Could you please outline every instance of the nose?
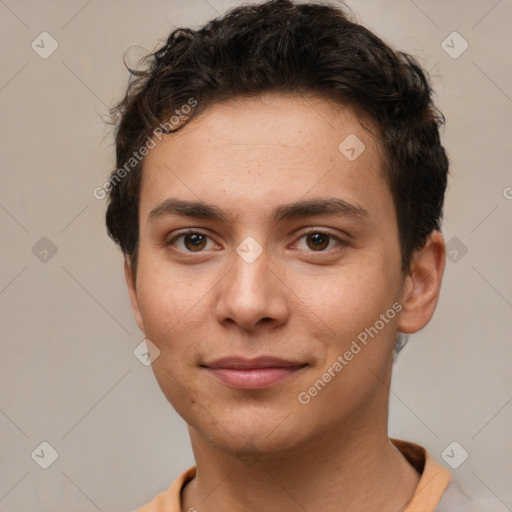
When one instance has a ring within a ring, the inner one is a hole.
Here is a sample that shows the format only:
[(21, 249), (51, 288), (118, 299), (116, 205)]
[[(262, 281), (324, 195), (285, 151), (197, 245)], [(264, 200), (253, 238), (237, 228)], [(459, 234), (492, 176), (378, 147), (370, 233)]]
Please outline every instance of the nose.
[(234, 250), (232, 260), (232, 267), (219, 284), (218, 291), (219, 295), (216, 305), (217, 320), (225, 326), (236, 325), (246, 331), (252, 331), (262, 328), (277, 327), (285, 324), (289, 315), (286, 297), (286, 287), (281, 280), (277, 270), (264, 252), (254, 261), (249, 262), (244, 259)]

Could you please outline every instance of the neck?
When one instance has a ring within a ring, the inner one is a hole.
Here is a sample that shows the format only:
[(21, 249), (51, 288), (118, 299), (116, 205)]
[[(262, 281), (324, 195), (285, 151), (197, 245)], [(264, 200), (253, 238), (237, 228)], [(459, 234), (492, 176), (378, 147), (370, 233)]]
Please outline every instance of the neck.
[(337, 428), (323, 434), (286, 454), (261, 455), (257, 451), (243, 455), (229, 453), (214, 446), (195, 430), (190, 428), (191, 439), (197, 466), (196, 476), (184, 489), (182, 495), (182, 510), (197, 510), (203, 512), (226, 510), (230, 512), (300, 510), (320, 510), (324, 512), (366, 510), (378, 510), (384, 512), (402, 510), (412, 498), (420, 476), (390, 441), (385, 430), (378, 432), (373, 424), (370, 428), (350, 429), (351, 434), (347, 435), (345, 429)]

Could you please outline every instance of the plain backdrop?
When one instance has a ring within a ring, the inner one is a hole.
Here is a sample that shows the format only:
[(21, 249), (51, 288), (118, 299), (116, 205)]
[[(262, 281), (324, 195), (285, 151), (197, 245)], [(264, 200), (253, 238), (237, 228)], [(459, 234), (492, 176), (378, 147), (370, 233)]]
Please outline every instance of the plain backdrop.
[[(114, 163), (111, 128), (103, 123), (108, 109), (124, 92), (128, 77), (122, 57), (137, 58), (143, 49), (151, 50), (177, 26), (198, 26), (241, 2), (216, 0), (108, 0), (0, 0), (0, 125), (1, 159), (0, 217), (1, 236), (0, 297), (1, 356), (0, 361), (0, 511), (131, 511), (168, 487), (178, 474), (194, 463), (185, 424), (164, 398), (151, 372), (132, 353), (143, 338), (132, 319), (123, 276), (121, 255), (104, 230), (105, 201), (94, 198), (93, 189), (103, 184)], [(438, 104), (448, 120), (442, 136), (451, 160), (451, 176), (447, 195), (443, 231), (448, 243), (449, 256), (438, 311), (429, 326), (411, 339), (396, 362), (391, 393), (390, 436), (422, 443), (438, 461), (450, 469), (469, 496), (496, 495), (505, 510), (512, 510), (510, 457), (512, 450), (511, 330), (512, 326), (512, 175), (511, 170), (512, 68), (510, 59), (512, 11), (511, 0), (348, 0), (358, 19), (394, 46), (415, 55), (431, 74)], [(441, 456), (454, 440), (457, 458), (466, 451), (469, 457), (455, 470)], [(46, 470), (39, 465), (57, 456)]]

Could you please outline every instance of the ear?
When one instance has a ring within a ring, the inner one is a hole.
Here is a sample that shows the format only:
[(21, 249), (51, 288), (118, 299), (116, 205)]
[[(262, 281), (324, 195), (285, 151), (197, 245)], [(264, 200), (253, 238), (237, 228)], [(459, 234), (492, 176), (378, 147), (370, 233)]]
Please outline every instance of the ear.
[(125, 277), (126, 281), (131, 305), (133, 314), (136, 322), (140, 330), (145, 333), (144, 325), (140, 311), (137, 295), (136, 286), (136, 280), (133, 274), (131, 264), (128, 257), (125, 257), (124, 266)]
[(397, 327), (400, 332), (410, 334), (418, 331), (427, 325), (434, 313), (438, 300), (446, 260), (445, 241), (440, 232), (434, 230), (429, 236), (423, 248), (413, 254), (410, 270), (404, 282), (401, 297), (402, 308), (399, 318)]

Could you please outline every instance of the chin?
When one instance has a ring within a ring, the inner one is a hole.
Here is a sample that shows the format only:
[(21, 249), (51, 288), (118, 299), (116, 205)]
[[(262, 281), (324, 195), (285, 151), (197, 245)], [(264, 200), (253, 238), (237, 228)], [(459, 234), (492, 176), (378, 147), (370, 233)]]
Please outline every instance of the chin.
[(282, 408), (280, 414), (264, 413), (258, 410), (249, 415), (246, 411), (239, 411), (227, 417), (217, 417), (214, 425), (208, 416), (199, 418), (191, 418), (192, 422), (187, 422), (201, 437), (207, 440), (221, 450), (240, 457), (284, 456), (295, 451), (304, 443), (306, 444), (309, 437), (303, 421), (298, 423), (296, 415)]

